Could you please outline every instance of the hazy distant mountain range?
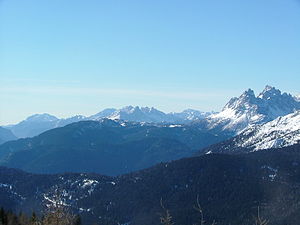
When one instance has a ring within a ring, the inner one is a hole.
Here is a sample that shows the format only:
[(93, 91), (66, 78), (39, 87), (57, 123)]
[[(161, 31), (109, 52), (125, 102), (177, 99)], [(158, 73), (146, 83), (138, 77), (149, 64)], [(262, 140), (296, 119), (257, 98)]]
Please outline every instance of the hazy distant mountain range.
[(65, 119), (58, 119), (57, 117), (47, 114), (36, 114), (31, 116), (17, 124), (13, 125), (6, 126), (6, 128), (11, 130), (16, 136), (20, 138), (25, 137), (32, 137), (37, 135), (45, 131), (55, 128), (64, 126), (71, 123), (76, 122), (88, 120), (100, 120), (104, 118), (115, 120), (121, 120), (134, 122), (153, 123), (172, 123), (185, 124), (189, 122), (205, 118), (207, 116), (212, 114), (214, 112), (202, 112), (195, 110), (189, 109), (184, 111), (180, 113), (171, 113), (167, 114), (154, 108), (144, 107), (138, 107), (128, 106), (121, 109), (106, 109), (92, 116), (86, 117), (80, 115)]
[(59, 119), (56, 117), (49, 114), (43, 113), (45, 114), (36, 114), (31, 116), (26, 119), (15, 125), (4, 126), (13, 132), (13, 134), (20, 138), (31, 137), (38, 135), (46, 131), (57, 127), (61, 127), (71, 123), (80, 121), (85, 119), (85, 117), (81, 116), (75, 116), (70, 118), (64, 119)]

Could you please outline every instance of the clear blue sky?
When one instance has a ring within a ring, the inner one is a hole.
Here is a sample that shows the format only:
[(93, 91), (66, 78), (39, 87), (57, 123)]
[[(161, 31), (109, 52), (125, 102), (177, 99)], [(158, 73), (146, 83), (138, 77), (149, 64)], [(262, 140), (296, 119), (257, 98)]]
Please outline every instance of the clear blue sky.
[(258, 92), (268, 83), (284, 91), (297, 94), (300, 90), (300, 0), (294, 0), (197, 0), (193, 1), (173, 0), (135, 0), (106, 1), (96, 0), (53, 0), (49, 1), (33, 0), (0, 0), (0, 125), (18, 122), (31, 114), (46, 112), (62, 117), (78, 114), (88, 115), (93, 114), (107, 107), (121, 107), (127, 105), (153, 106), (164, 111), (180, 111), (186, 108), (193, 108), (205, 111), (219, 111), (231, 96), (239, 96), (244, 89), (251, 88)]

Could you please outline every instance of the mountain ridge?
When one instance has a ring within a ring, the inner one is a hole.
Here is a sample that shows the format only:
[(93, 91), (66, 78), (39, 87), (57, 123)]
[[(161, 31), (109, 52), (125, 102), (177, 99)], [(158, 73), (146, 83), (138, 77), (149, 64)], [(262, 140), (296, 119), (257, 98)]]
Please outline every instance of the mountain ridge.
[(0, 126), (0, 145), (8, 141), (15, 140), (18, 138), (8, 129)]
[(233, 135), (237, 134), (250, 125), (261, 124), (268, 122), (275, 119), (280, 116), (284, 116), (295, 111), (300, 109), (300, 102), (297, 97), (286, 93), (282, 93), (279, 89), (267, 85), (256, 97), (253, 90), (249, 89), (244, 92), (238, 97), (232, 97), (219, 113), (211, 112), (203, 112), (191, 109), (184, 110), (179, 113), (165, 113), (152, 107), (127, 106), (120, 109), (108, 108), (93, 115), (86, 117), (80, 115), (64, 119), (58, 119), (57, 117), (47, 114), (36, 114), (31, 116), (17, 124), (5, 127), (10, 130), (18, 137), (33, 137), (47, 130), (64, 126), (71, 123), (87, 120), (99, 120), (106, 118), (116, 120), (121, 120), (134, 122), (149, 123), (184, 124), (193, 123), (197, 123), (204, 129), (218, 132), (222, 131), (230, 133)]
[(0, 146), (0, 165), (16, 168), (20, 168), (30, 172), (46, 173), (69, 172), (97, 172), (109, 175), (116, 175), (148, 167), (157, 163), (164, 161), (168, 161), (193, 155), (199, 148), (203, 148), (211, 144), (227, 139), (228, 137), (221, 134), (217, 135), (203, 131), (196, 126), (190, 125), (181, 125), (183, 126), (146, 124), (135, 122), (129, 122), (106, 119), (96, 121), (82, 121), (70, 124), (63, 127), (52, 129), (32, 138), (26, 138), (8, 142)]
[(285, 93), (281, 93), (281, 91), (273, 87), (267, 85), (263, 91), (255, 97), (254, 91), (250, 89), (246, 90), (241, 96), (232, 98), (230, 100), (225, 106), (221, 112), (212, 115), (207, 117), (208, 122), (207, 127), (210, 129), (220, 128), (219, 129), (232, 131), (236, 133), (240, 132), (248, 126), (256, 124), (262, 124), (273, 120), (280, 116), (284, 116), (293, 112), (300, 109), (300, 102), (296, 101), (292, 95)]
[[(167, 163), (162, 163), (144, 170), (115, 177), (110, 177), (97, 174), (71, 173), (48, 175), (39, 175), (28, 173), (18, 170), (0, 167), (0, 203), (7, 208), (16, 211), (20, 210), (30, 213), (34, 211), (39, 212), (50, 204), (54, 204), (58, 200), (75, 212), (80, 214), (84, 224), (98, 223), (111, 225), (119, 223), (136, 225), (141, 224), (150, 225), (159, 223), (159, 214), (162, 210), (159, 204), (162, 198), (165, 207), (170, 210), (171, 215), (176, 223), (186, 225), (195, 224), (200, 217), (193, 208), (198, 198), (203, 210), (205, 219), (209, 223), (215, 221), (221, 225), (229, 224), (236, 225), (242, 224), (253, 225), (253, 215), (256, 215), (258, 205), (262, 217), (268, 219), (271, 225), (297, 225), (299, 220), (300, 186), (300, 144), (278, 149), (274, 149), (270, 151), (263, 151), (240, 155), (214, 154), (182, 159)], [(56, 198), (59, 189), (60, 193), (59, 199)]]

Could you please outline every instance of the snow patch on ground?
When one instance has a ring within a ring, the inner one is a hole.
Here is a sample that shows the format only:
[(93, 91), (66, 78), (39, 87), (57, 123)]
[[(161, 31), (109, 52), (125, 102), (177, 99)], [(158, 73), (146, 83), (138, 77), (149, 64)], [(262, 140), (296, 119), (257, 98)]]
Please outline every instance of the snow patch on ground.
[(82, 188), (84, 188), (96, 185), (99, 183), (97, 180), (84, 179), (82, 184), (81, 185)]
[(267, 169), (269, 173), (268, 177), (269, 177), (271, 181), (274, 181), (277, 175), (278, 169), (276, 169), (266, 165), (265, 165), (260, 168), (262, 169)]

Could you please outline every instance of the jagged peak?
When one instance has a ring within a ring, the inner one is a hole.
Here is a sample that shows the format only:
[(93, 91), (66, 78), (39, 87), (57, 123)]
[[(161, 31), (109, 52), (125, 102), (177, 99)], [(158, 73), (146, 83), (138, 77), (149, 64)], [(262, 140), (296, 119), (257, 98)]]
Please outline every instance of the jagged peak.
[(249, 87), (246, 91), (245, 90), (243, 94), (250, 95), (254, 95), (255, 97), (254, 91), (250, 88)]
[(120, 109), (121, 110), (131, 110), (138, 107), (138, 106), (135, 107), (131, 105), (127, 105), (129, 106), (125, 106)]
[(136, 106), (128, 105), (130, 106), (126, 106), (120, 109), (119, 111), (129, 113), (140, 112), (138, 111), (145, 113), (157, 112), (162, 113), (162, 112), (153, 107), (144, 106), (146, 107), (144, 107)]
[(282, 95), (280, 90), (275, 88), (276, 87), (269, 86), (271, 85), (266, 85), (264, 89), (258, 96), (258, 98), (264, 99), (268, 99), (267, 100), (271, 98), (273, 96), (280, 96)]
[(244, 98), (242, 99), (247, 98), (255, 98), (255, 94), (253, 90), (249, 88), (250, 89), (248, 89), (245, 91), (243, 93), (239, 98), (239, 99)]
[(266, 85), (263, 91), (264, 92), (276, 89), (276, 88), (270, 85)]
[(127, 106), (126, 106), (118, 110), (119, 112), (132, 113), (137, 112), (142, 110), (142, 107), (129, 105)]
[(256, 100), (255, 94), (253, 90), (250, 88), (243, 92), (243, 94), (238, 97), (234, 97), (229, 100), (229, 101), (225, 106), (222, 111), (223, 111), (229, 108), (237, 108), (239, 105), (244, 104), (247, 102), (250, 103)]
[(152, 106), (151, 108), (146, 106), (147, 107), (143, 107), (139, 108), (141, 109), (141, 111), (148, 113), (154, 110), (154, 109)]
[(161, 111), (153, 107), (149, 108), (151, 107), (141, 107), (141, 111), (143, 112), (150, 113), (161, 113), (166, 114)]

